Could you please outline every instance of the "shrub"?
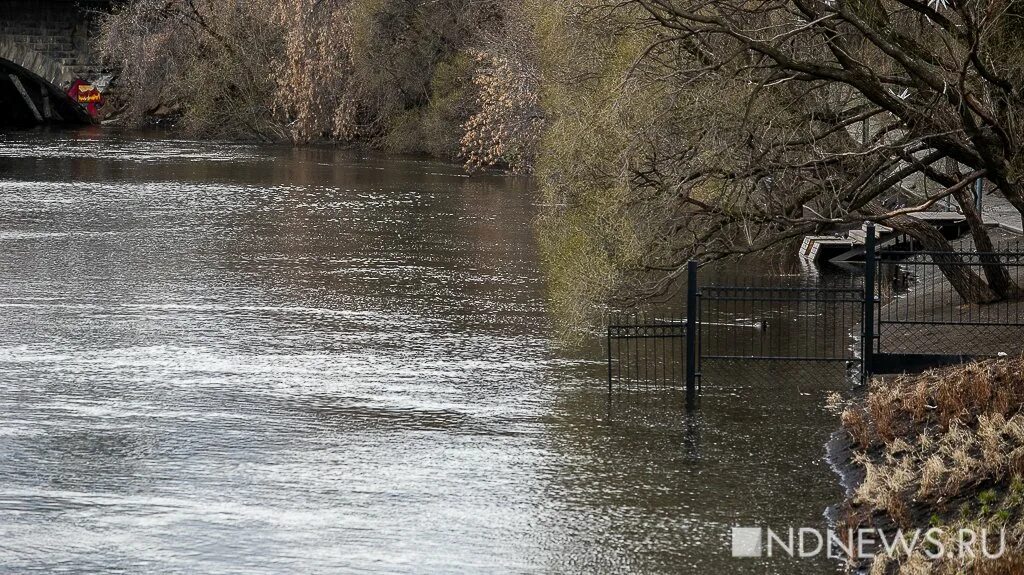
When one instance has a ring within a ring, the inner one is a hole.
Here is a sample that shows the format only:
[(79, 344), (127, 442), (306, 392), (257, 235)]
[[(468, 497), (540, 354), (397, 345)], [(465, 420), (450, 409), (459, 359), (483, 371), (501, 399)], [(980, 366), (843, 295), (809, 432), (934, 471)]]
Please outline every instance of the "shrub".
[(249, 0), (245, 2), (217, 2), (210, 0), (133, 0), (104, 19), (101, 24), (101, 50), (109, 65), (121, 71), (117, 82), (127, 120), (137, 123), (156, 110), (181, 110), (182, 126), (195, 134), (307, 142), (315, 140), (353, 141), (357, 139), (403, 151), (422, 151), (455, 156), (463, 125), (472, 113), (473, 94), (468, 81), (471, 74), (467, 49), (501, 22), (497, 0)]

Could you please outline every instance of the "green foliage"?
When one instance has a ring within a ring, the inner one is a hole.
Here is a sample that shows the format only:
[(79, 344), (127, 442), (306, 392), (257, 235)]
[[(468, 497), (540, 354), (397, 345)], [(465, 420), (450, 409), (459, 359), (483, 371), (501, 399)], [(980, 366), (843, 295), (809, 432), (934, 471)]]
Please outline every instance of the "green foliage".
[(1010, 495), (1019, 499), (1024, 497), (1024, 478), (1020, 475), (1016, 474), (1011, 478), (1010, 489)]
[(971, 506), (965, 502), (959, 507), (958, 514), (961, 520), (967, 520), (971, 515)]
[[(614, 286), (620, 281), (620, 270), (623, 266), (622, 260), (635, 256), (619, 250), (608, 250), (609, 241), (602, 245), (593, 241), (598, 223), (603, 214), (578, 210), (574, 210), (548, 216), (540, 221), (540, 243), (549, 280), (549, 290), (552, 308), (563, 340), (571, 343), (579, 340), (585, 332), (579, 328), (593, 323), (593, 315), (598, 308), (594, 304), (602, 298), (610, 297)], [(620, 237), (616, 246), (628, 245), (629, 237)], [(602, 230), (609, 239), (616, 229)], [(620, 227), (619, 231), (625, 236), (629, 232)], [(614, 226), (618, 222), (609, 222)]]
[(452, 158), (457, 157), (462, 125), (471, 112), (473, 99), (471, 78), (474, 61), (467, 52), (457, 52), (449, 55), (447, 59), (438, 62), (430, 80), (429, 99), (425, 105), (407, 108), (388, 118), (383, 138), (384, 147), (390, 151), (402, 153), (424, 153), (439, 157)]
[(979, 493), (978, 498), (979, 502), (983, 505), (990, 505), (996, 501), (998, 497), (998, 495), (994, 489), (988, 489)]
[[(274, 95), (277, 89), (274, 78), (261, 72), (271, 65), (280, 47), (280, 31), (273, 23), (242, 10), (233, 10), (225, 14), (218, 14), (219, 26), (224, 43), (212, 42), (201, 58), (193, 58), (184, 66), (180, 82), (188, 101), (182, 121), (190, 131), (220, 138), (238, 138), (253, 137), (264, 140), (278, 140), (284, 137), (284, 132), (272, 111)], [(247, 58), (239, 58), (238, 54), (246, 54)]]
[(611, 17), (597, 21), (584, 18), (565, 2), (533, 5), (539, 39), (544, 83), (541, 96), (548, 123), (540, 145), (543, 152), (538, 158), (536, 173), (543, 200), (550, 208), (541, 222), (544, 257), (557, 317), (565, 332), (583, 333), (601, 303), (638, 285), (642, 279), (637, 273), (650, 258), (657, 235), (653, 230), (664, 214), (637, 210), (629, 202), (632, 183), (621, 167), (632, 165), (641, 152), (647, 133), (656, 127), (659, 94), (622, 88), (631, 66), (645, 47), (646, 35), (641, 31), (617, 35), (624, 22)]
[(362, 112), (362, 135), (378, 145), (395, 152), (427, 153), (455, 159), (462, 124), (469, 115), (474, 96), (470, 86), (472, 63), (466, 49), (496, 24), (498, 18), (497, 1), (451, 0), (427, 1), (389, 0), (356, 0), (348, 7), (352, 36), (349, 46), (354, 85), (358, 86), (358, 102)]

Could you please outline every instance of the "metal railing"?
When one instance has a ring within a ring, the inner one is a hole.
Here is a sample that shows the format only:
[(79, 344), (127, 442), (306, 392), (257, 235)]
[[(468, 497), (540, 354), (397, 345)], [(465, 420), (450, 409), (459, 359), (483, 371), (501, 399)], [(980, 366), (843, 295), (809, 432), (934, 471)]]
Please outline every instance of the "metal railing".
[[(694, 405), (706, 361), (758, 362), (802, 362), (808, 365), (845, 362), (847, 375), (855, 367), (864, 380), (872, 374), (916, 370), (1002, 353), (1020, 353), (1024, 345), (1024, 251), (1018, 243), (994, 252), (931, 252), (916, 250), (905, 240), (894, 243), (911, 249), (878, 249), (873, 223), (866, 226), (864, 275), (839, 285), (787, 285), (779, 280), (770, 285), (700, 284), (697, 262), (689, 262), (685, 314), (653, 317), (616, 315), (608, 324), (608, 391), (622, 391), (685, 387), (688, 407)], [(981, 295), (993, 300), (979, 305), (961, 297), (947, 277), (951, 274), (969, 277)]]
[(850, 328), (859, 324), (864, 293), (861, 287), (839, 288), (718, 286), (701, 287), (701, 358), (706, 359), (734, 359), (812, 361), (844, 361), (856, 359), (851, 346)]
[(670, 317), (638, 314), (617, 314), (612, 316), (607, 335), (608, 393), (670, 388), (683, 388), (685, 384), (685, 361), (686, 321), (684, 316)]
[[(934, 252), (914, 250), (878, 250), (879, 270), (875, 290), (890, 295), (878, 305), (874, 353), (894, 355), (938, 355), (963, 358), (1020, 352), (1024, 341), (1024, 288), (1024, 254), (1016, 242), (993, 252)], [(961, 289), (977, 290), (969, 297), (963, 297), (948, 275), (960, 276)]]

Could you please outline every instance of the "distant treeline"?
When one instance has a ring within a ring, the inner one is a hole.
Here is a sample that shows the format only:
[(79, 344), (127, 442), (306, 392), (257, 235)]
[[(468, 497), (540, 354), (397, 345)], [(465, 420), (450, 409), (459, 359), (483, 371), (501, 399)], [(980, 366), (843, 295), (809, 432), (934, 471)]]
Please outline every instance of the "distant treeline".
[(397, 152), (423, 153), (465, 161), (470, 168), (501, 164), (522, 171), (531, 169), (535, 145), (544, 120), (538, 106), (539, 72), (533, 27), (521, 5), (494, 0), (247, 0), (239, 3), (208, 0), (136, 0), (105, 19), (102, 28), (102, 53), (120, 73), (114, 108), (122, 121), (141, 122), (152, 116), (167, 117), (195, 135), (304, 143), (314, 141), (358, 141)]

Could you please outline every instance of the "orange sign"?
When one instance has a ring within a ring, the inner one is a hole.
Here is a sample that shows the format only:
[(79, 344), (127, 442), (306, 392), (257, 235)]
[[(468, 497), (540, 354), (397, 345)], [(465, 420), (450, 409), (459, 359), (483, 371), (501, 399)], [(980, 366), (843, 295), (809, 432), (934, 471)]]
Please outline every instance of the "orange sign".
[(102, 96), (96, 88), (89, 84), (81, 84), (79, 88), (76, 98), (79, 103), (92, 103), (101, 101)]
[(72, 85), (68, 92), (69, 97), (86, 108), (90, 115), (96, 117), (103, 104), (103, 97), (101, 92), (93, 85), (77, 79)]

